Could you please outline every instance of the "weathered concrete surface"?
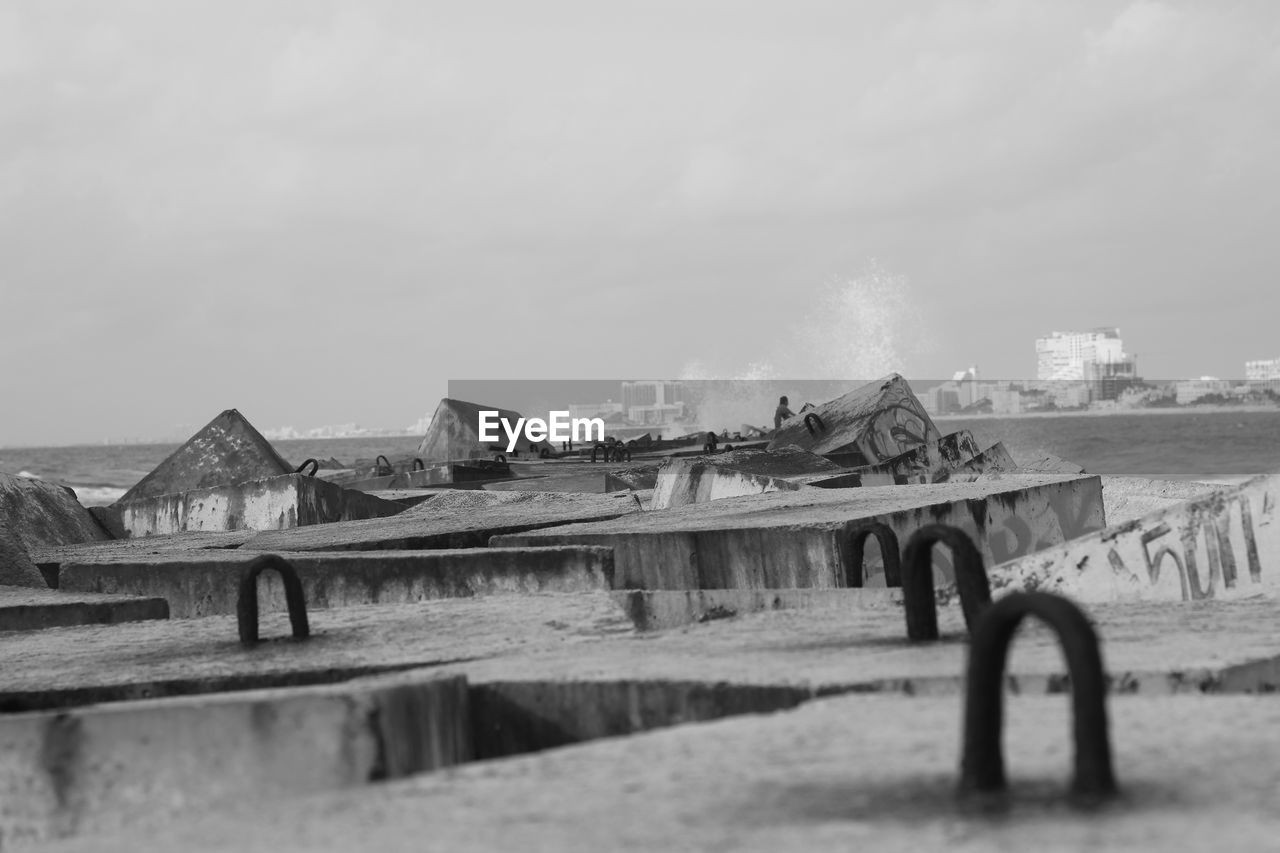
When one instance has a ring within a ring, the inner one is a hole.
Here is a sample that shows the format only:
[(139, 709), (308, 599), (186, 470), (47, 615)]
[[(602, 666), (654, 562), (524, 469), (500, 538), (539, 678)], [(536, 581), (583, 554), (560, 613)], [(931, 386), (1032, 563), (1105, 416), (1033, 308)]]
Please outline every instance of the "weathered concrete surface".
[(901, 588), (840, 588), (836, 589), (712, 590), (615, 590), (611, 595), (627, 613), (640, 631), (664, 630), (752, 613), (774, 610), (833, 610), (846, 612), (867, 608), (898, 610), (902, 605)]
[(288, 474), (293, 470), (266, 439), (235, 408), (222, 412), (121, 497), (120, 503)]
[(58, 569), (63, 562), (113, 562), (143, 555), (182, 554), (193, 551), (237, 548), (256, 535), (256, 531), (226, 531), (222, 532), (187, 532), (170, 535), (114, 540), (34, 549), (30, 556), (51, 587), (56, 588)]
[(232, 803), (258, 802), (282, 795), (344, 788), (460, 764), (471, 757), (466, 679), (418, 673), (361, 680), (342, 685), (133, 702), (61, 711), (0, 716), (0, 802), (0, 828), (7, 845), (75, 835), (93, 838), (104, 831), (145, 831), (175, 818)]
[[(595, 544), (612, 546), (615, 554), (615, 586), (634, 589), (793, 588), (883, 584), (877, 564), (868, 562), (860, 579), (849, 565), (851, 528), (874, 519), (890, 525), (903, 547), (910, 534), (925, 524), (944, 523), (964, 529), (974, 541), (987, 564), (1006, 561), (1010, 555), (1032, 552), (1103, 527), (1104, 521), (1099, 478), (1027, 477), (923, 486), (777, 492), (630, 515), (616, 520), (494, 537), (491, 544), (501, 546)], [(934, 558), (935, 573), (942, 582), (952, 579), (950, 555), (936, 548)], [(853, 583), (846, 583), (846, 572), (854, 573)]]
[(917, 446), (938, 440), (941, 435), (902, 376), (892, 375), (862, 386), (841, 397), (816, 407), (811, 412), (819, 417), (825, 426), (819, 429), (814, 423), (812, 433), (801, 415), (783, 422), (768, 445), (770, 450), (792, 445), (820, 454), (841, 454), (850, 458), (837, 460), (846, 467), (859, 467), (881, 463)]
[[(950, 475), (950, 479), (955, 480), (995, 473), (1035, 473), (1020, 468), (1002, 443), (998, 442), (966, 462)], [(1067, 472), (1073, 474), (1081, 472)]]
[(505, 430), (500, 424), (495, 431), (499, 438), (498, 442), (482, 443), (479, 439), (479, 414), (481, 410), (497, 411), (499, 419), (506, 419), (513, 429), (521, 416), (518, 412), (444, 397), (438, 405), (427, 432), (417, 450), (417, 456), (428, 462), (445, 462), (475, 458), (492, 459), (499, 453), (509, 460), (530, 455), (538, 457), (542, 451), (555, 455), (559, 450), (546, 441), (538, 442), (531, 446), (521, 433), (517, 444), (518, 457), (506, 451), (509, 439)]
[(1220, 488), (1212, 484), (1186, 481), (1175, 481), (1130, 477), (1104, 476), (1102, 480), (1104, 503), (1109, 524), (1113, 526), (1137, 519), (1159, 510), (1167, 509), (1208, 494)]
[(1280, 526), (1276, 517), (1280, 474), (1254, 478), (1239, 487), (1222, 489), (1102, 530), (1056, 547), (993, 567), (990, 572), (993, 588), (1041, 588), (1062, 592), (1084, 601), (1128, 599), (1186, 600), (1217, 597), (1230, 598), (1280, 594)]
[(49, 586), (22, 544), (9, 530), (5, 521), (0, 518), (0, 584), (11, 586), (43, 588)]
[(262, 802), (190, 818), (151, 835), (125, 829), (113, 837), (81, 838), (50, 849), (102, 853), (133, 853), (142, 839), (159, 849), (256, 853), (368, 850), (414, 852), (429, 838), (433, 849), (456, 851), (698, 851), (869, 850), (905, 853), (924, 851), (1136, 851), (1275, 850), (1280, 821), (1275, 805), (1280, 740), (1257, 736), (1276, 725), (1275, 701), (1264, 697), (1188, 697), (1175, 702), (1122, 696), (1109, 704), (1115, 770), (1124, 798), (1105, 808), (1083, 812), (1066, 805), (1071, 717), (1066, 697), (1008, 697), (1004, 743), (1012, 797), (1007, 812), (959, 806), (956, 797), (962, 711), (958, 697), (920, 697), (908, 702), (880, 695), (825, 698), (779, 714), (740, 717), (601, 741), (501, 762), (477, 764), (360, 790), (312, 794), (282, 803)]
[(387, 489), (385, 490), (372, 490), (366, 493), (378, 499), (399, 503), (406, 508), (416, 506), (439, 495), (439, 490), (417, 489)]
[(153, 619), (168, 619), (169, 607), (163, 598), (128, 595), (107, 595), (63, 593), (48, 589), (33, 589), (9, 587), (0, 587), (0, 631), (31, 631), (63, 626), (93, 624), (112, 624)]
[(980, 451), (977, 443), (969, 431), (960, 430), (933, 441), (916, 446), (880, 464), (857, 469), (863, 486), (906, 484), (926, 484), (946, 481), (951, 474), (979, 455)]
[(407, 470), (384, 476), (358, 478), (341, 484), (346, 488), (364, 491), (395, 489), (420, 489), (429, 487), (500, 482), (511, 479), (512, 473), (509, 464), (485, 459), (474, 459), (467, 463), (455, 462), (437, 462), (429, 464), (420, 470)]
[(605, 476), (605, 492), (653, 489), (656, 485), (659, 470), (659, 466), (649, 465), (644, 465), (610, 471)]
[(109, 510), (119, 518), (121, 527), (132, 537), (173, 534), (188, 531), (275, 530), (341, 521), (393, 516), (405, 510), (403, 504), (387, 501), (322, 480), (299, 474), (286, 475), (118, 503)]
[(109, 539), (108, 534), (79, 502), (71, 489), (40, 480), (0, 473), (0, 525), (7, 525), (11, 535), (29, 552), (38, 548)]
[(250, 550), (314, 551), (387, 550), (485, 547), (494, 535), (578, 522), (610, 519), (640, 511), (630, 492), (610, 495), (583, 495), (531, 492), (452, 491), (391, 518), (349, 522), (259, 534), (243, 546)]
[[(309, 610), (360, 605), (414, 603), (430, 599), (508, 593), (572, 592), (609, 589), (612, 572), (612, 551), (599, 547), (557, 547), (553, 548), (370, 552), (280, 553), (298, 572)], [(244, 567), (262, 553), (238, 551), (188, 552), (179, 556), (126, 557), (114, 562), (64, 563), (60, 569), (59, 584), (63, 591), (159, 596), (168, 601), (174, 619), (235, 613), (239, 579)], [(286, 610), (284, 591), (278, 573), (266, 572), (260, 577), (258, 595), (262, 612)]]
[(772, 450), (740, 450), (685, 459), (670, 459), (658, 469), (652, 504), (653, 509), (665, 509), (726, 498), (784, 490), (797, 490), (800, 486), (788, 479), (808, 475), (832, 475), (843, 473), (844, 469), (820, 456), (793, 446), (787, 446)]
[(302, 642), (291, 639), (288, 619), (284, 613), (263, 612), (260, 619), (262, 643), (250, 649), (240, 645), (235, 617), (229, 616), (54, 628), (38, 632), (0, 633), (0, 658), (6, 663), (0, 688), (0, 712), (43, 710), (101, 702), (331, 682), (358, 676), (422, 666), (441, 666), (506, 654), (526, 654), (540, 648), (556, 648), (565, 654), (612, 636), (634, 634), (634, 626), (606, 592), (569, 594), (503, 595), (434, 600), (412, 605), (377, 605), (318, 610), (310, 613), (311, 638)]

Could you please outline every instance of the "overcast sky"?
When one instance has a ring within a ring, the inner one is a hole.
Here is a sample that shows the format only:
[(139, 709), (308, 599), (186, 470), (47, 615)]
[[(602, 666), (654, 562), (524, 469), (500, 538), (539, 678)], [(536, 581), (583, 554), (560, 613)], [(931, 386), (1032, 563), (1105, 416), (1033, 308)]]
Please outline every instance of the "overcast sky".
[(341, 423), (405, 426), (433, 409), (452, 378), (601, 378), (876, 375), (943, 376), (974, 363), (986, 377), (1035, 375), (1034, 338), (1052, 330), (1118, 325), (1144, 376), (1241, 376), (1245, 359), (1279, 356), (1280, 2), (773, 2), (599, 2), (238, 2), (9, 0), (0, 7), (0, 445), (163, 435), (237, 406), (260, 428)]

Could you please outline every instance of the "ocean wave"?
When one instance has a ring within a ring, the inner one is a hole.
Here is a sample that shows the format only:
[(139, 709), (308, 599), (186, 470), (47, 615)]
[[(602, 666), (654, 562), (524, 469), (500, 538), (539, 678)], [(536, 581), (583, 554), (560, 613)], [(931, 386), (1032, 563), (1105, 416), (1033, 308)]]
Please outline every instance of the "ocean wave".
[(113, 487), (91, 486), (75, 486), (71, 487), (82, 506), (105, 506), (114, 503), (126, 493), (127, 489)]

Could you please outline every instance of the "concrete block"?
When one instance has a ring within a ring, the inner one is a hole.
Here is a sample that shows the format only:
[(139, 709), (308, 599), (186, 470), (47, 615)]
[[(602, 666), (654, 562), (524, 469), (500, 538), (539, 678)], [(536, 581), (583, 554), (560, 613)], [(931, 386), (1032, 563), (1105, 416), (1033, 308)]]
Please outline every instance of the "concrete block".
[(605, 474), (605, 492), (653, 489), (656, 485), (659, 467), (655, 465), (645, 465), (611, 471)]
[(186, 532), (177, 534), (76, 544), (64, 546), (36, 548), (30, 556), (51, 587), (57, 588), (58, 568), (65, 562), (112, 562), (142, 555), (184, 554), (193, 551), (237, 548), (255, 535), (255, 531), (227, 531), (223, 532)]
[[(575, 592), (610, 589), (613, 553), (602, 547), (555, 547), (551, 548), (370, 552), (280, 553), (297, 571), (309, 610), (377, 604), (409, 604), (432, 599), (507, 593)], [(158, 596), (168, 601), (173, 618), (190, 618), (235, 613), (239, 579), (244, 567), (261, 554), (237, 550), (189, 552), (179, 555), (125, 556), (111, 562), (64, 563), (58, 580), (63, 591)], [(268, 572), (260, 578), (258, 594), (261, 612), (285, 612), (284, 588), (277, 574)]]
[(403, 504), (387, 501), (322, 480), (298, 474), (287, 475), (118, 503), (111, 508), (130, 537), (161, 535), (190, 531), (275, 530), (348, 520), (387, 517), (405, 511)]
[(704, 590), (616, 590), (611, 594), (641, 631), (665, 630), (753, 613), (774, 610), (834, 610), (844, 613), (870, 608), (898, 611), (902, 606), (901, 589), (840, 588), (836, 589), (774, 589), (770, 590), (732, 589)]
[(79, 502), (71, 489), (40, 480), (0, 473), (0, 525), (7, 526), (11, 536), (29, 553), (37, 548), (106, 540), (111, 538)]
[(1219, 490), (1219, 486), (1206, 483), (1102, 475), (1101, 479), (1103, 487), (1103, 496), (1108, 522), (1113, 526), (1137, 519), (1159, 510), (1171, 508)]
[(12, 586), (46, 588), (48, 584), (23, 546), (9, 530), (5, 519), (0, 519), (0, 584)]
[(262, 533), (245, 544), (245, 549), (257, 551), (313, 551), (390, 550), (485, 547), (494, 535), (579, 522), (610, 519), (640, 511), (631, 493), (617, 493), (610, 495), (587, 495), (535, 492), (460, 491), (449, 492), (391, 518), (343, 523)]
[(924, 444), (918, 445), (887, 461), (877, 465), (856, 469), (864, 486), (916, 484), (947, 481), (952, 473), (980, 454), (979, 448), (972, 435), (966, 430), (960, 430)]
[[(809, 412), (784, 421), (768, 445), (771, 451), (791, 444), (818, 454), (843, 454), (847, 457), (836, 461), (846, 467), (862, 467), (887, 461), (919, 445), (937, 441), (941, 435), (903, 377), (893, 374), (885, 378), (859, 387), (841, 397), (816, 407)], [(816, 415), (818, 420), (806, 419), (809, 414)]]
[(108, 595), (64, 593), (46, 589), (25, 589), (10, 587), (0, 587), (0, 631), (31, 631), (72, 625), (109, 624), (154, 619), (168, 619), (169, 607), (163, 598), (128, 595)]
[(360, 478), (341, 483), (346, 488), (364, 491), (399, 489), (418, 489), (436, 486), (446, 486), (473, 483), (488, 483), (509, 480), (512, 475), (510, 466), (506, 463), (483, 459), (475, 459), (468, 462), (441, 462), (428, 464), (424, 469), (404, 471), (385, 476)]
[(492, 406), (445, 398), (439, 403), (427, 432), (417, 450), (416, 456), (427, 462), (447, 462), (471, 459), (492, 459), (500, 454), (509, 459), (540, 456), (544, 451), (549, 457), (558, 454), (560, 450), (546, 441), (531, 444), (521, 436), (517, 448), (519, 458), (506, 451), (508, 440), (501, 426), (496, 430), (501, 439), (500, 443), (481, 442), (479, 438), (479, 414), (481, 410), (497, 411), (499, 419), (505, 419), (513, 427), (522, 416), (517, 412)]
[(294, 470), (275, 450), (271, 444), (235, 408), (222, 412), (122, 496), (118, 503), (126, 503), (144, 499), (273, 477), (290, 473)]
[(4, 803), (0, 825), (6, 843), (39, 842), (76, 835), (93, 838), (107, 831), (144, 831), (181, 816), (201, 813), (222, 806), (302, 793), (345, 788), (460, 764), (471, 757), (466, 679), (419, 673), (353, 682), (347, 685), (244, 692), (213, 696), (145, 701), (0, 717), (0, 798)]
[(652, 504), (653, 509), (664, 509), (726, 498), (800, 488), (790, 479), (806, 475), (834, 475), (845, 470), (820, 456), (788, 445), (775, 450), (741, 450), (686, 459), (670, 459), (658, 469)]
[[(490, 544), (507, 547), (580, 544), (609, 545), (615, 552), (615, 584), (627, 589), (673, 589), (835, 587), (846, 585), (849, 530), (872, 519), (890, 525), (904, 547), (910, 534), (925, 524), (942, 523), (959, 527), (972, 537), (987, 565), (1041, 549), (1104, 527), (1104, 517), (1099, 478), (1029, 477), (1008, 480), (901, 487), (872, 487), (844, 490), (812, 489), (719, 500), (710, 503), (635, 514), (611, 521), (496, 536)], [(935, 548), (935, 574), (941, 583), (953, 579), (949, 553)], [(861, 585), (883, 584), (878, 565), (865, 566)]]
[(1062, 592), (1084, 601), (1130, 600), (1135, 599), (1182, 600), (1209, 598), (1239, 598), (1280, 593), (1280, 525), (1275, 517), (1280, 475), (1266, 475), (1232, 488), (1223, 488), (1073, 540), (1060, 546), (1007, 562), (990, 570), (993, 588), (1042, 588)]
[(351, 849), (406, 850), (425, 838), (441, 850), (497, 853), (519, 849), (590, 853), (602, 850), (771, 851), (827, 850), (946, 851), (1034, 850), (1144, 853), (1148, 851), (1271, 850), (1280, 831), (1274, 780), (1280, 744), (1257, 734), (1274, 726), (1274, 700), (1263, 697), (1187, 697), (1176, 702), (1140, 697), (1120, 697), (1108, 705), (1114, 766), (1123, 798), (1102, 808), (1083, 810), (1069, 806), (1071, 710), (1065, 696), (1012, 696), (1005, 699), (1004, 749), (1011, 791), (1005, 809), (961, 804), (956, 797), (962, 712), (958, 697), (838, 696), (811, 701), (781, 713), (736, 716), (695, 726), (680, 726), (485, 764), (362, 790), (326, 792), (280, 804), (263, 801), (250, 810), (214, 812), (171, 825), (153, 836), (127, 830), (114, 837), (76, 839), (66, 853), (132, 853), (141, 839), (163, 849), (257, 853), (345, 853)]

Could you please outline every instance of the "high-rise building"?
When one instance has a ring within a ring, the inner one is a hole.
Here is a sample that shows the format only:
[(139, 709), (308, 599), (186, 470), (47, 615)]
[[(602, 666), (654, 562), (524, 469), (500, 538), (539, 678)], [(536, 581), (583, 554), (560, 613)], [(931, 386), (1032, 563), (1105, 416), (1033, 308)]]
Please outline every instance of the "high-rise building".
[[(1105, 373), (1126, 372), (1113, 367), (1106, 370), (1098, 366), (1117, 365), (1133, 361), (1125, 355), (1118, 328), (1104, 327), (1085, 332), (1052, 332), (1050, 336), (1036, 339), (1037, 365), (1037, 380), (1092, 380)], [(1087, 368), (1088, 363), (1095, 366), (1091, 369)]]
[(1280, 357), (1270, 359), (1247, 361), (1245, 365), (1245, 380), (1259, 381), (1280, 380)]
[(684, 385), (677, 381), (647, 380), (622, 382), (623, 409), (628, 420), (638, 424), (665, 424), (673, 422), (685, 414)]

